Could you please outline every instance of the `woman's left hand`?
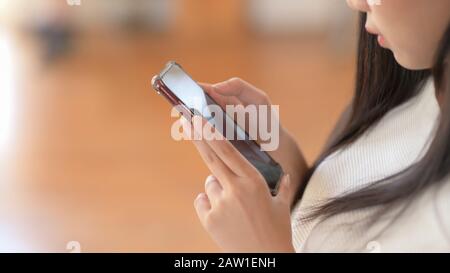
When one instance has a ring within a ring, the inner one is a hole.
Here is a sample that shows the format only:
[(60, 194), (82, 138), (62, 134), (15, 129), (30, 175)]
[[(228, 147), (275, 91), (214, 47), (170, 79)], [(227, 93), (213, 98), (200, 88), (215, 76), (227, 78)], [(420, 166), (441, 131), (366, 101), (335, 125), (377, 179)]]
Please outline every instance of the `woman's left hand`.
[[(289, 175), (285, 175), (282, 179), (277, 196), (272, 196), (263, 176), (235, 149), (229, 141), (214, 137), (202, 135), (201, 140), (192, 140), (212, 174), (205, 180), (205, 192), (198, 195), (194, 202), (195, 209), (203, 226), (220, 248), (226, 252), (295, 252), (292, 243), (290, 217), (290, 182)], [(192, 124), (184, 120), (184, 132), (195, 132)], [(211, 125), (202, 119), (203, 125), (211, 127), (201, 133), (212, 132)]]

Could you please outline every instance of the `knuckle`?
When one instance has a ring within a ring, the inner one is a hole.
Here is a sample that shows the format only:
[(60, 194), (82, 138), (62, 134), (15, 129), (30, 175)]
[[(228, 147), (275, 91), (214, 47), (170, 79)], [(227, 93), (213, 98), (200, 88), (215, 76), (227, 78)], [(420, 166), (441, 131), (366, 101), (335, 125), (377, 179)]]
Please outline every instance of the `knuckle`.
[(267, 94), (263, 91), (259, 91), (259, 97), (257, 101), (258, 104), (261, 105), (270, 105), (270, 100)]
[(209, 192), (211, 188), (211, 184), (212, 182), (207, 180), (206, 182), (205, 180), (204, 188), (206, 193), (207, 193)]
[(215, 181), (218, 179), (212, 174), (211, 174), (207, 176), (205, 180), (205, 185), (207, 185), (207, 184)]
[(242, 79), (238, 77), (233, 77), (228, 80), (228, 84), (232, 86), (234, 88), (239, 89), (246, 85), (246, 82)]
[(228, 80), (230, 83), (237, 83), (239, 84), (243, 82), (243, 80), (239, 77), (233, 77)]
[(261, 96), (264, 102), (265, 100), (265, 102), (269, 101), (269, 97), (266, 92), (261, 91)]

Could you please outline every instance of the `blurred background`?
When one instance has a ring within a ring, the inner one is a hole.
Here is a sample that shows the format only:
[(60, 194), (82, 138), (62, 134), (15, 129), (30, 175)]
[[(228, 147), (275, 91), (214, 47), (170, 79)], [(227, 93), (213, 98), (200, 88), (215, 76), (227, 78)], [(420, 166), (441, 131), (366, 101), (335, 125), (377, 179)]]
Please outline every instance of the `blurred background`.
[(0, 251), (70, 252), (71, 241), (84, 252), (110, 251), (115, 252), (214, 252), (218, 250), (198, 222), (192, 201), (203, 188), (204, 180), (209, 173), (192, 145), (187, 142), (175, 142), (170, 135), (170, 127), (174, 120), (170, 115), (170, 106), (150, 88), (150, 79), (170, 60), (176, 60), (199, 82), (216, 82), (238, 76), (266, 91), (274, 103), (280, 105), (281, 121), (297, 139), (310, 164), (318, 154), (340, 113), (350, 100), (353, 92), (356, 17), (341, 0), (22, 0), (0, 0)]

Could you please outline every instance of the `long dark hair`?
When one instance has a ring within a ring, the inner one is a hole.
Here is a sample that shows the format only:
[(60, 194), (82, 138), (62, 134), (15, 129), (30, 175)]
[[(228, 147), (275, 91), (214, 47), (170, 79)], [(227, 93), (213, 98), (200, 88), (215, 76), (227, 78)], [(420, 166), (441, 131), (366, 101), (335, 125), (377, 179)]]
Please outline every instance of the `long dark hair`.
[[(317, 218), (327, 218), (342, 213), (382, 205), (387, 209), (401, 201), (409, 200), (430, 185), (443, 182), (450, 172), (450, 75), (449, 60), (450, 38), (450, 25), (444, 35), (437, 55), (434, 67), (429, 70), (414, 71), (403, 68), (396, 61), (392, 53), (379, 45), (375, 36), (365, 32), (366, 14), (361, 14), (360, 22), (356, 84), (356, 90), (352, 103), (350, 119), (342, 131), (319, 157), (306, 176), (304, 185), (308, 181), (319, 164), (329, 155), (339, 149), (344, 149), (369, 130), (389, 111), (417, 95), (420, 91), (429, 77), (433, 76), (436, 88), (442, 97), (441, 112), (435, 133), (434, 139), (430, 140), (429, 148), (421, 160), (401, 172), (364, 187), (329, 200), (311, 210), (304, 220), (309, 220)], [(304, 187), (297, 193), (296, 202), (300, 199), (303, 193)]]

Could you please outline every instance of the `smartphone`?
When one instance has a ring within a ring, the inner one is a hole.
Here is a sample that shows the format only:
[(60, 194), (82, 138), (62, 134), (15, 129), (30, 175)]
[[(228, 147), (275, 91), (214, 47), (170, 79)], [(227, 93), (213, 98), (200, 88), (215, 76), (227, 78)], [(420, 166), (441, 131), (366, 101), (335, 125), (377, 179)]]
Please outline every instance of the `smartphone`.
[[(159, 75), (154, 76), (152, 80), (152, 85), (156, 92), (166, 98), (172, 106), (176, 106), (180, 113), (189, 120), (195, 115), (200, 115), (214, 126), (216, 124), (214, 116), (205, 111), (209, 105), (218, 105), (183, 69), (177, 62), (170, 61)], [(238, 136), (227, 140), (260, 172), (266, 181), (272, 195), (276, 195), (283, 172), (282, 168), (267, 152), (262, 150), (257, 142), (251, 139), (248, 133), (237, 124), (231, 116), (226, 114), (222, 109), (222, 115), (217, 115), (223, 118), (222, 125), (215, 128), (225, 136), (229, 135)], [(234, 128), (233, 134), (226, 134), (226, 128)]]

